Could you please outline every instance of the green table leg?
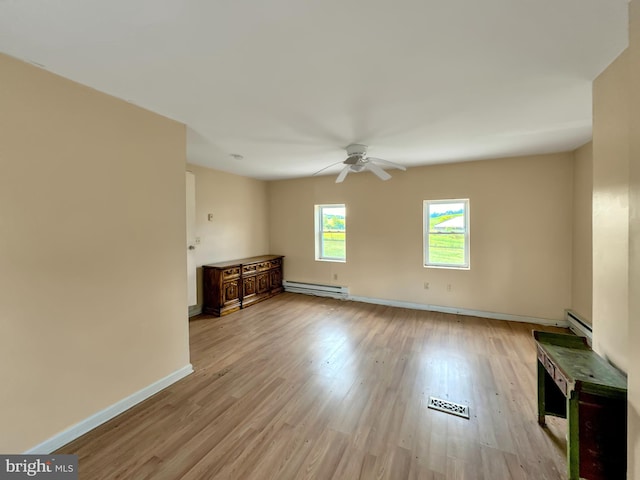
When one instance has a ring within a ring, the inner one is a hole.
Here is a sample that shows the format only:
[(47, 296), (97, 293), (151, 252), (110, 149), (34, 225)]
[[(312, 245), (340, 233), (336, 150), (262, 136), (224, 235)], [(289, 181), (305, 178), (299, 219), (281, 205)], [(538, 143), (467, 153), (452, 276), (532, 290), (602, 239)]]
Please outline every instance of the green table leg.
[(568, 461), (568, 468), (569, 480), (579, 480), (579, 411), (579, 405), (578, 396), (576, 391), (572, 391), (570, 398), (567, 399), (568, 439), (567, 447)]
[(545, 408), (545, 376), (546, 372), (544, 367), (538, 359), (537, 364), (537, 368), (538, 386), (537, 390), (538, 396), (538, 423), (542, 426), (546, 425), (545, 417), (546, 413)]

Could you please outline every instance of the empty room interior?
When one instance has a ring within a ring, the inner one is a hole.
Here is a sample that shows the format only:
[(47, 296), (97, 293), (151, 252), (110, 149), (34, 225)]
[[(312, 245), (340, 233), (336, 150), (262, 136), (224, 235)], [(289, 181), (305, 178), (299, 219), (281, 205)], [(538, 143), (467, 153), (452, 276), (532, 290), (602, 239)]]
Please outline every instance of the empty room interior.
[(640, 0), (393, 2), (294, 2), (113, 1), (26, 2), (0, 1), (0, 455), (77, 455), (79, 479), (478, 479), (640, 479)]

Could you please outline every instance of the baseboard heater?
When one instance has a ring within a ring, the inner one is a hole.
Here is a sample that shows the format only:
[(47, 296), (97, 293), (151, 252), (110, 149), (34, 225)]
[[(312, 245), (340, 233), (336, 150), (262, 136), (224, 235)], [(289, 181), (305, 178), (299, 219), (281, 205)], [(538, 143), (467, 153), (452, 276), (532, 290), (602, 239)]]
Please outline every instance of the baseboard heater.
[(285, 291), (289, 292), (305, 294), (328, 297), (339, 299), (344, 299), (348, 298), (348, 287), (331, 285), (316, 284), (300, 282), (288, 281), (284, 280), (283, 284)]
[(569, 329), (575, 333), (576, 335), (585, 337), (588, 339), (588, 343), (591, 344), (592, 340), (592, 327), (575, 312), (571, 310), (566, 310), (566, 319), (569, 325)]

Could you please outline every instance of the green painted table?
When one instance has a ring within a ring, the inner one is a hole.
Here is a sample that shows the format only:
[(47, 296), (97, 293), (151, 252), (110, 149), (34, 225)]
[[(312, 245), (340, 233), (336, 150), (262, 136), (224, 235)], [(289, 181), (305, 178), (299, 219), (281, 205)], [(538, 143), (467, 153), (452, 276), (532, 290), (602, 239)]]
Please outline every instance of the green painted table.
[(624, 479), (626, 475), (627, 399), (627, 381), (624, 375), (591, 349), (584, 338), (573, 335), (534, 331), (533, 335), (537, 343), (538, 401), (538, 423), (544, 427), (546, 414), (567, 418), (568, 424), (567, 454), (569, 479), (608, 480)]

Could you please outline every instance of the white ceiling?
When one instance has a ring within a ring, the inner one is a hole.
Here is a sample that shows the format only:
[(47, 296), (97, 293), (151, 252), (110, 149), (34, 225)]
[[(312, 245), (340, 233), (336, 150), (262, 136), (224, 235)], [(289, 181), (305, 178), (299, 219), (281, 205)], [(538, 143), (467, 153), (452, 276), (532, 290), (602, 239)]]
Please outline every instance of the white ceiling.
[[(53, 72), (185, 123), (188, 127), (188, 162), (261, 179), (304, 177), (346, 157), (343, 148), (350, 143), (367, 143), (370, 155), (411, 166), (456, 161), (562, 151), (582, 145), (591, 137), (591, 82), (627, 45), (627, 0), (84, 0), (0, 0), (0, 51), (40, 65)], [(338, 172), (339, 164), (323, 173)]]

